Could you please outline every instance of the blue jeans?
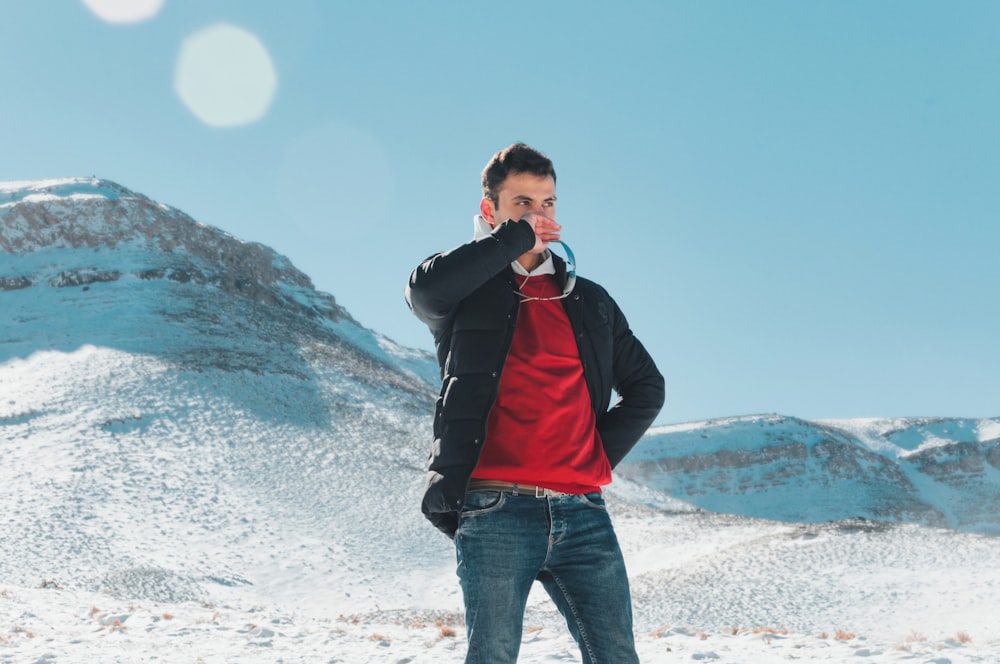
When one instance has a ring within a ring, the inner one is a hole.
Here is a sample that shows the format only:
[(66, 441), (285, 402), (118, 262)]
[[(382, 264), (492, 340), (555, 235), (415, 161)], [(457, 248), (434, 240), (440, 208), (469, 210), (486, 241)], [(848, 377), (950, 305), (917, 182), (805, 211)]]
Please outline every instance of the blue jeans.
[(565, 619), (571, 633), (581, 650), (583, 664), (629, 664), (638, 662), (632, 630), (631, 600), (623, 557), (601, 493), (541, 498), (486, 491), (468, 493), (455, 538), (459, 577), (465, 600), (468, 649), (465, 664), (503, 664), (516, 662), (521, 640), (525, 607), (533, 581), (539, 580)]

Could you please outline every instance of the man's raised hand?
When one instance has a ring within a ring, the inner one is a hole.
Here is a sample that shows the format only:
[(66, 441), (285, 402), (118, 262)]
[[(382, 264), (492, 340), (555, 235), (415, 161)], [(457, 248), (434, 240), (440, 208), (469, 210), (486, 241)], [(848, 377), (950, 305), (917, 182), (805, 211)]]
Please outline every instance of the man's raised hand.
[(521, 221), (527, 222), (535, 232), (536, 238), (535, 245), (528, 253), (542, 253), (547, 247), (549, 242), (555, 241), (559, 241), (560, 237), (561, 226), (552, 219), (543, 215), (535, 213), (528, 213), (521, 218)]

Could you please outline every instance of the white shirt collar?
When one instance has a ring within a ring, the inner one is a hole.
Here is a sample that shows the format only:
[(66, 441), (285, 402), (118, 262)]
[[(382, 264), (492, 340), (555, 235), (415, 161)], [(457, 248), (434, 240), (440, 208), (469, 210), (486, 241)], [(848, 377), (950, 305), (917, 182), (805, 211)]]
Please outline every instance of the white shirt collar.
[[(547, 248), (543, 254), (543, 262), (536, 268), (530, 272), (523, 267), (517, 260), (513, 261), (511, 265), (515, 273), (524, 276), (533, 276), (547, 274), (555, 274), (555, 267), (552, 258), (552, 254)], [(477, 240), (490, 235), (495, 231), (481, 215), (474, 216), (474, 239)]]

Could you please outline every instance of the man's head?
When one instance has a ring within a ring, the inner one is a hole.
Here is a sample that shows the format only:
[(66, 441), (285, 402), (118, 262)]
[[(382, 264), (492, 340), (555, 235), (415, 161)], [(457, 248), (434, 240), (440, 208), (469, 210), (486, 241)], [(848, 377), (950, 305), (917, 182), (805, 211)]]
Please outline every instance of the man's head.
[(487, 164), (482, 174), (483, 197), (480, 207), (483, 216), (491, 226), (504, 221), (508, 218), (519, 219), (529, 212), (555, 219), (555, 192), (556, 174), (551, 160), (540, 152), (522, 143), (515, 143), (496, 153)]
[(497, 204), (499, 193), (509, 174), (516, 173), (526, 173), (541, 177), (551, 176), (554, 185), (556, 178), (556, 174), (551, 160), (542, 153), (519, 141), (496, 153), (487, 164), (482, 173), (482, 179), (483, 197)]

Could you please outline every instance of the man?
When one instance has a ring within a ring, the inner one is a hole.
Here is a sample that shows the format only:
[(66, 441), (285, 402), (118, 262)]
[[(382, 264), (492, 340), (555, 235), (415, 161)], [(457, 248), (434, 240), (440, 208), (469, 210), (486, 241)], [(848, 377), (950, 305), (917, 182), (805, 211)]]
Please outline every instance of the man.
[[(466, 663), (499, 664), (517, 661), (526, 602), (533, 581), (539, 580), (564, 616), (586, 664), (625, 664), (637, 661), (632, 631), (631, 602), (624, 562), (599, 488), (611, 482), (611, 472), (648, 428), (664, 403), (664, 380), (609, 293), (592, 281), (575, 277), (575, 269), (547, 249), (550, 242), (559, 242), (561, 227), (556, 221), (555, 171), (550, 159), (520, 142), (495, 154), (482, 174), (483, 195), (473, 241), (424, 260), (412, 273), (405, 295), (409, 306), (433, 333), (443, 381), (435, 411), (434, 440), (422, 510), (432, 523), (455, 540), (459, 575), (465, 601), (468, 648)], [(612, 407), (612, 389), (620, 396)]]

